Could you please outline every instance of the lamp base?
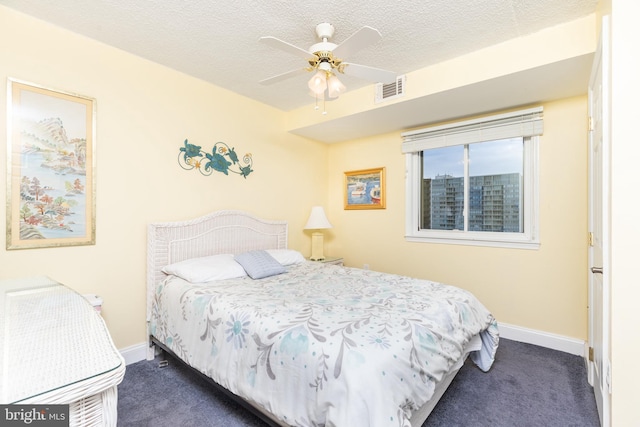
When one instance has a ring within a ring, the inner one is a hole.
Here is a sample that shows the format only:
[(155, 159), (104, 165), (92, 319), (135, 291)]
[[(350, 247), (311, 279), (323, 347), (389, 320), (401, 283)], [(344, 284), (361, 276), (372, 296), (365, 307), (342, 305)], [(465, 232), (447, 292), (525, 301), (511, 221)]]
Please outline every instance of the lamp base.
[(320, 232), (312, 232), (312, 244), (310, 260), (315, 261), (320, 261), (325, 259), (323, 251), (323, 234)]

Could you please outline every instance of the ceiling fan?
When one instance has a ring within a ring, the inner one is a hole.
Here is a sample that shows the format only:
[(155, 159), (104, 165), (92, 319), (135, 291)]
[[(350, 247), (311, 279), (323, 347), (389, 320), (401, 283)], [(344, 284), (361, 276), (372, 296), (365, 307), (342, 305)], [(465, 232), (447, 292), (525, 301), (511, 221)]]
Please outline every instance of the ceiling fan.
[(260, 83), (266, 85), (276, 83), (297, 75), (315, 71), (308, 83), (311, 95), (321, 99), (325, 99), (325, 93), (331, 98), (336, 98), (347, 89), (337, 77), (336, 72), (375, 82), (388, 84), (396, 81), (397, 75), (393, 72), (368, 66), (344, 62), (345, 58), (357, 51), (379, 41), (382, 37), (379, 31), (368, 26), (364, 26), (340, 44), (336, 44), (329, 41), (333, 36), (335, 30), (332, 24), (326, 23), (316, 25), (316, 34), (321, 41), (313, 45), (307, 50), (303, 49), (271, 36), (261, 37), (260, 41), (270, 46), (298, 56), (306, 60), (309, 66), (291, 71), (260, 81)]

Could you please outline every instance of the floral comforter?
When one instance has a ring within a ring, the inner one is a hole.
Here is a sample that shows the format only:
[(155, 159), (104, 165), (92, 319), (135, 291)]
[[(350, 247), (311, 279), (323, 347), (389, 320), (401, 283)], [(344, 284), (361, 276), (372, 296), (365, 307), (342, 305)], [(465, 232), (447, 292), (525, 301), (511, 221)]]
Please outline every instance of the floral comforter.
[(154, 302), (151, 328), (152, 334), (185, 361), (231, 391), (274, 415), (284, 423), (295, 426), (409, 426), (410, 414), (431, 398), (436, 384), (461, 357), (466, 343), (478, 333), (482, 339), (482, 348), (469, 356), (485, 372), (491, 367), (498, 343), (498, 330), (496, 320), (473, 295), (459, 288), (423, 280), (371, 271), (305, 262), (287, 267), (287, 273), (259, 280), (247, 277), (195, 285), (171, 275), (158, 286)]

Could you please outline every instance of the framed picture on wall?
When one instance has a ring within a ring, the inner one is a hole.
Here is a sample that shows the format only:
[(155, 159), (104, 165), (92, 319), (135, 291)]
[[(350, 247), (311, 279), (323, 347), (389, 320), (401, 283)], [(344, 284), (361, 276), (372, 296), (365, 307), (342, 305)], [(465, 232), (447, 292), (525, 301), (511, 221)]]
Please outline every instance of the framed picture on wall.
[(8, 144), (7, 243), (7, 249), (24, 249), (95, 244), (95, 143), (96, 103), (94, 99), (79, 95), (60, 91), (9, 78), (7, 91), (8, 101)]
[(385, 209), (386, 203), (385, 168), (377, 168), (345, 172), (344, 185), (344, 209)]

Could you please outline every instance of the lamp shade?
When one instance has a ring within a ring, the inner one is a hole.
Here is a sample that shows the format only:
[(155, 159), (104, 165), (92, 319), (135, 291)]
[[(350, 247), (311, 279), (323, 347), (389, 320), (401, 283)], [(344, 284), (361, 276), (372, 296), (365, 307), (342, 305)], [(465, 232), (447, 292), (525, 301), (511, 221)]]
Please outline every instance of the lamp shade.
[(316, 206), (311, 208), (312, 210), (304, 229), (323, 229), (332, 228), (332, 226), (329, 222), (325, 214), (324, 210), (322, 206)]

